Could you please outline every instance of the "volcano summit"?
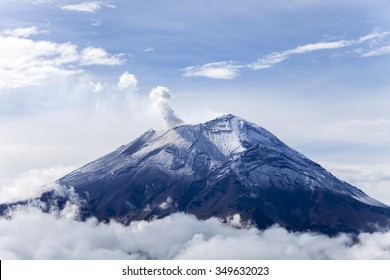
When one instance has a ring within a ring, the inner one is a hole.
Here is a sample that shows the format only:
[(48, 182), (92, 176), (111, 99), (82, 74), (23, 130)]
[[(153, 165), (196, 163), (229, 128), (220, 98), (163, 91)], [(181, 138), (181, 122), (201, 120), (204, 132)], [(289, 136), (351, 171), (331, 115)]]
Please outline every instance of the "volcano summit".
[[(73, 188), (84, 202), (84, 212), (94, 216), (101, 220), (117, 219), (126, 223), (136, 220), (147, 220), (164, 217), (175, 212), (183, 212), (192, 214), (201, 219), (216, 217), (228, 219), (239, 213), (242, 221), (256, 225), (260, 229), (266, 228), (276, 223), (290, 230), (297, 231), (315, 231), (333, 235), (342, 232), (374, 231), (381, 227), (386, 227), (390, 218), (390, 207), (368, 196), (357, 188), (336, 178), (322, 167), (285, 144), (272, 134), (263, 128), (233, 115), (226, 115), (205, 123), (194, 125), (183, 125), (164, 131), (149, 130), (132, 142), (76, 170), (57, 181), (60, 185)], [(58, 199), (51, 192), (42, 195), (41, 200)]]

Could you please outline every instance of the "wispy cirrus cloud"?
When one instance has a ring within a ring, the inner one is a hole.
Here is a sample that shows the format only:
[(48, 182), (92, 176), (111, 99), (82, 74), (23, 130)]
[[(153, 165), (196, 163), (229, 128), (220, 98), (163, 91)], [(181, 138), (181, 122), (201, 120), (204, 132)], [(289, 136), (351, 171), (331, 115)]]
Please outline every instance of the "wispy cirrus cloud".
[(254, 70), (266, 69), (271, 67), (275, 64), (279, 63), (289, 58), (290, 56), (298, 54), (302, 54), (316, 51), (334, 49), (342, 48), (350, 45), (350, 41), (341, 40), (343, 41), (331, 42), (322, 42), (310, 44), (299, 46), (293, 49), (280, 52), (275, 52), (271, 54), (265, 56), (259, 59), (254, 64), (247, 65)]
[(52, 0), (24, 0), (24, 1), (32, 4), (35, 5), (45, 4), (52, 3)]
[[(376, 40), (383, 38), (389, 34), (390, 32), (374, 32), (356, 39), (346, 40), (340, 40), (336, 41), (311, 43), (297, 46), (297, 47), (283, 51), (271, 53), (260, 58), (255, 62), (246, 65), (242, 65), (228, 61), (214, 62), (201, 65), (190, 66), (183, 69), (183, 77), (204, 77), (216, 79), (234, 79), (239, 75), (239, 71), (244, 68), (248, 68), (252, 70), (258, 70), (267, 69), (286, 60), (292, 56), (321, 51), (324, 50), (334, 50), (342, 48), (350, 47), (368, 42), (373, 42)], [(390, 46), (386, 46), (366, 53), (362, 55), (366, 57), (390, 53)]]
[(87, 47), (80, 52), (79, 61), (80, 65), (118, 65), (122, 64), (122, 62), (120, 58), (121, 55), (110, 55), (105, 49), (101, 48), (91, 47)]
[(183, 77), (204, 77), (216, 79), (233, 79), (237, 77), (239, 73), (239, 69), (243, 66), (236, 65), (229, 61), (224, 61), (220, 62), (215, 62), (202, 65), (190, 66), (183, 69)]
[(143, 52), (148, 53), (146, 52), (151, 52), (155, 49), (151, 47), (143, 49)]
[(122, 64), (121, 55), (115, 55), (109, 54), (105, 49), (89, 46), (79, 51), (78, 46), (69, 42), (65, 43), (58, 43), (50, 41), (35, 40), (30, 37), (41, 33), (35, 25), (34, 27), (11, 29), (0, 32), (0, 52), (2, 55), (0, 62), (0, 89), (9, 88), (17, 88), (26, 86), (39, 84), (51, 77), (56, 76), (71, 75), (83, 72), (82, 66), (101, 65), (118, 65)]
[(11, 29), (7, 29), (0, 32), (0, 36), (14, 37), (17, 38), (27, 38), (37, 34), (41, 33), (36, 26), (32, 26), (32, 27), (21, 28)]
[(104, 7), (112, 8), (116, 8), (116, 6), (114, 5), (106, 4), (102, 2), (98, 1), (93, 1), (91, 2), (83, 2), (78, 4), (61, 6), (61, 9), (64, 10), (80, 12), (94, 13), (103, 8)]
[(313, 43), (302, 45), (292, 49), (284, 51), (279, 52), (275, 52), (271, 54), (265, 56), (259, 59), (254, 63), (247, 66), (255, 71), (256, 70), (266, 69), (289, 58), (290, 56), (324, 50), (328, 50), (344, 48), (350, 46), (361, 44), (368, 41), (383, 37), (389, 34), (388, 32), (383, 32), (381, 33), (376, 32), (363, 36), (357, 39), (349, 40), (342, 40), (330, 42), (323, 42)]
[(386, 45), (376, 49), (374, 49), (370, 51), (366, 52), (362, 54), (362, 57), (370, 57), (377, 56), (386, 55), (390, 54), (390, 45)]

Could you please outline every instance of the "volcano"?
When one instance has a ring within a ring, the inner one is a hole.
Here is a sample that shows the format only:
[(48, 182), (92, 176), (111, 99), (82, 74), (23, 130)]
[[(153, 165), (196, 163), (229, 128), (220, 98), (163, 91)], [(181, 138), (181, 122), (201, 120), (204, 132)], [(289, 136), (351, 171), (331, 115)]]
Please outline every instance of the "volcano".
[[(225, 115), (208, 122), (194, 125), (181, 125), (165, 131), (149, 130), (132, 142), (72, 172), (57, 181), (62, 186), (73, 189), (83, 202), (83, 212), (86, 216), (91, 215), (101, 220), (115, 219), (127, 223), (136, 220), (150, 220), (164, 217), (176, 212), (182, 212), (192, 214), (201, 219), (217, 217), (226, 221), (239, 213), (242, 222), (254, 225), (262, 230), (276, 223), (289, 230), (319, 232), (331, 235), (346, 232), (374, 231), (387, 226), (390, 218), (390, 207), (368, 196), (361, 190), (338, 179), (319, 165), (288, 146), (264, 128), (233, 115)], [(40, 198), (44, 200), (60, 199), (51, 193), (46, 193)]]

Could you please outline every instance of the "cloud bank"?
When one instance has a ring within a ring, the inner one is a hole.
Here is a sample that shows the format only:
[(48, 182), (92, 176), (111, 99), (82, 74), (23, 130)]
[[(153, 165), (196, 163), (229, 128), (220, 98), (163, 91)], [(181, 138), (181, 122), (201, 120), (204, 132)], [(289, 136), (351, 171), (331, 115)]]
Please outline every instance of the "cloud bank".
[(94, 218), (83, 222), (77, 221), (77, 206), (69, 204), (63, 211), (54, 210), (50, 213), (44, 213), (39, 209), (39, 205), (20, 206), (9, 213), (7, 217), (0, 217), (0, 259), (7, 259), (390, 259), (390, 232), (362, 233), (355, 239), (345, 234), (333, 238), (323, 235), (311, 233), (291, 233), (282, 228), (275, 226), (263, 231), (250, 227), (237, 229), (228, 224), (221, 223), (218, 219), (198, 220), (194, 216), (178, 213), (160, 220), (132, 222), (128, 227), (113, 221), (109, 223), (99, 223)]
[(183, 120), (177, 116), (175, 112), (171, 107), (169, 103), (169, 101), (172, 97), (171, 91), (167, 88), (162, 86), (157, 86), (151, 91), (149, 95), (150, 99), (152, 102), (155, 109), (161, 116), (168, 127), (173, 127), (179, 125), (183, 123)]
[(0, 187), (0, 204), (5, 203), (12, 203), (25, 200), (32, 199), (38, 197), (43, 193), (57, 187), (49, 182), (53, 182), (59, 178), (70, 172), (75, 168), (69, 167), (55, 166), (55, 167), (40, 169), (33, 169), (22, 173), (9, 184), (4, 185)]

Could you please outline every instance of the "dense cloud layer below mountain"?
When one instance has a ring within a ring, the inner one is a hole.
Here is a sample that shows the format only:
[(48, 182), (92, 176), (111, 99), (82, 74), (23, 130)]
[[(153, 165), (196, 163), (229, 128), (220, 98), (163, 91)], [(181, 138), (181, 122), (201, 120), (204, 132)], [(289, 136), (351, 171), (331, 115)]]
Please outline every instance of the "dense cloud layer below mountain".
[(356, 237), (344, 234), (331, 238), (327, 236), (313, 233), (291, 233), (280, 227), (275, 226), (263, 231), (250, 227), (236, 228), (239, 224), (238, 215), (228, 223), (223, 223), (214, 217), (208, 220), (198, 220), (194, 216), (181, 213), (177, 213), (160, 220), (132, 222), (128, 227), (114, 221), (107, 223), (100, 223), (93, 218), (83, 222), (77, 220), (78, 208), (76, 204), (70, 204), (61, 211), (54, 209), (49, 213), (44, 213), (38, 203), (31, 203), (30, 205), (20, 206), (9, 212), (7, 216), (0, 218), (0, 259), (7, 259), (390, 259), (390, 232), (380, 232), (371, 234), (363, 233)]

